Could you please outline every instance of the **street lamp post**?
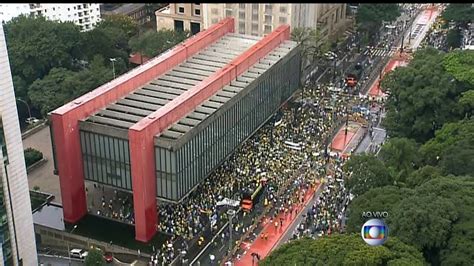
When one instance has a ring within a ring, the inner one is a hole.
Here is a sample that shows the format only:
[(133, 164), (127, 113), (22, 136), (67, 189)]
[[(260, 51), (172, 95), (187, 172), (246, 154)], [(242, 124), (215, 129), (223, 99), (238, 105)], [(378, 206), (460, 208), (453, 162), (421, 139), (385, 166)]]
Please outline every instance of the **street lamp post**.
[[(67, 242), (68, 251), (69, 265), (71, 265), (71, 261), (70, 248), (69, 241), (67, 241)], [(78, 225), (74, 225), (73, 229), (70, 231), (70, 234), (72, 234), (74, 230), (78, 227)]]
[(27, 102), (19, 98), (18, 98), (15, 100), (19, 101), (23, 103), (27, 106), (29, 117), (29, 118), (33, 117), (31, 115), (31, 111), (29, 106)]
[(229, 217), (229, 251), (229, 255), (231, 254), (232, 246), (232, 238), (233, 224), (232, 224), (234, 216), (235, 216), (236, 212), (235, 210), (232, 209), (226, 210)]
[(115, 58), (109, 58), (112, 63), (113, 69), (113, 77), (115, 80), (115, 68), (114, 63), (115, 63), (117, 59)]

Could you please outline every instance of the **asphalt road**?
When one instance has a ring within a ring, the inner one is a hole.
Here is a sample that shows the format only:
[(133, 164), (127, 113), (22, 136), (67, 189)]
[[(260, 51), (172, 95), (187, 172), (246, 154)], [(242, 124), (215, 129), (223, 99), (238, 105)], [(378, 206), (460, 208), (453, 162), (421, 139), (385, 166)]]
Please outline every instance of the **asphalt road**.
[(300, 212), (289, 228), (287, 230), (285, 234), (275, 246), (274, 249), (278, 248), (278, 247), (287, 242), (292, 238), (293, 234), (293, 233), (297, 227), (302, 221), (304, 219), (303, 214), (304, 216), (313, 205), (315, 203), (324, 187), (324, 184), (319, 187), (319, 189), (314, 193), (316, 194), (307, 204), (304, 208), (304, 211)]

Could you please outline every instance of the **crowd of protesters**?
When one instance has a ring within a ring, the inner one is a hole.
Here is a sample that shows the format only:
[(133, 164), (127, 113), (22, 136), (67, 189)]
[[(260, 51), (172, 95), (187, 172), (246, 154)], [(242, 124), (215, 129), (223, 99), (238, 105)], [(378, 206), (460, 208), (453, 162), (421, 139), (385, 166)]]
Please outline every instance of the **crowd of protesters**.
[(344, 180), (343, 176), (342, 165), (345, 159), (337, 155), (331, 157), (329, 166), (331, 174), (326, 177), (323, 191), (308, 211), (303, 216), (304, 218), (294, 231), (292, 239), (298, 239), (304, 237), (316, 238), (325, 235), (329, 235), (334, 232), (342, 232), (344, 227), (345, 210), (350, 201), (350, 195), (344, 186)]

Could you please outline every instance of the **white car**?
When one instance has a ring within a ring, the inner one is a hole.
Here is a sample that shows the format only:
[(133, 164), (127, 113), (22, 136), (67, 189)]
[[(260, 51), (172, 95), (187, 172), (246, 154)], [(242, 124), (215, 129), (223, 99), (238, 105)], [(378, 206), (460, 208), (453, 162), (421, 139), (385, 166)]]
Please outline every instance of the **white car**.
[(85, 259), (87, 257), (88, 253), (88, 252), (82, 249), (72, 249), (70, 252), (70, 256), (73, 258)]

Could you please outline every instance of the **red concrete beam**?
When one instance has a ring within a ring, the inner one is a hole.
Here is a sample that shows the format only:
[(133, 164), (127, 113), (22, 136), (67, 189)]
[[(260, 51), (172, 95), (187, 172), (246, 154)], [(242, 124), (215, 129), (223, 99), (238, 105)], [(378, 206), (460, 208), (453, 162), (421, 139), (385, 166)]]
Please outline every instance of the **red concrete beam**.
[(133, 178), (134, 200), (136, 239), (140, 241), (148, 242), (153, 236), (156, 231), (155, 225), (157, 221), (156, 210), (156, 185), (155, 162), (154, 136), (161, 132), (180, 119), (214, 94), (220, 89), (229, 83), (285, 40), (289, 40), (290, 26), (281, 26), (224, 67), (189, 90), (177, 97), (161, 108), (138, 122), (129, 129), (129, 138), (132, 178)]
[(232, 18), (228, 18), (187, 40), (181, 44), (140, 66), (104, 85), (51, 112), (51, 117), (57, 164), (60, 183), (64, 214), (64, 220), (71, 223), (75, 223), (86, 214), (87, 210), (85, 196), (84, 177), (79, 130), (79, 120), (88, 117), (102, 108), (135, 90), (168, 71), (213, 42), (234, 29), (234, 22)]

